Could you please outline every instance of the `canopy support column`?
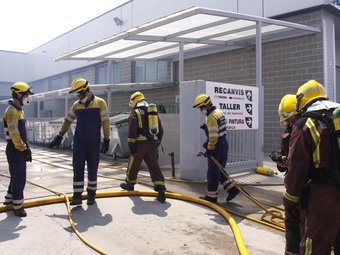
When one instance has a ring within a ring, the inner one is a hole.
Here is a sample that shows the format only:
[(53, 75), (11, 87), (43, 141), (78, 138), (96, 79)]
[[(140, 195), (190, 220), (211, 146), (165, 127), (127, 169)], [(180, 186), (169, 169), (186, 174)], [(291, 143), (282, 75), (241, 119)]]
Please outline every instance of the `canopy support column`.
[(107, 107), (109, 115), (112, 113), (111, 110), (112, 109), (111, 104), (112, 92), (110, 88), (107, 90)]
[(184, 52), (183, 54), (184, 49), (183, 42), (180, 42), (179, 45), (179, 82), (185, 81), (184, 80)]
[(263, 165), (263, 161), (264, 139), (264, 91), (262, 83), (262, 34), (261, 30), (262, 22), (257, 20), (256, 25), (256, 85), (259, 89), (259, 111), (258, 128), (256, 131), (257, 135), (256, 136), (256, 143), (257, 147), (256, 154), (256, 159), (258, 163), (259, 167)]

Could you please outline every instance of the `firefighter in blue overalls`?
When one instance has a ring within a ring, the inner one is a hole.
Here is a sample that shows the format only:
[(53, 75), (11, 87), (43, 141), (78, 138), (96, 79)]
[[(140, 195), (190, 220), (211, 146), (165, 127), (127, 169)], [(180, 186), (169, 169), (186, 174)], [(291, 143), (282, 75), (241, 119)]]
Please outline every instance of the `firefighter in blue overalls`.
[[(80, 98), (73, 105), (65, 118), (62, 126), (58, 135), (54, 138), (50, 144), (50, 149), (61, 144), (63, 135), (65, 134), (74, 120), (77, 119), (77, 121), (73, 144), (73, 170), (74, 174), (73, 179), (73, 197), (71, 205), (77, 205), (82, 204), (82, 193), (84, 190), (84, 176), (85, 162), (87, 162), (88, 177), (87, 192), (88, 195), (87, 204), (91, 205), (95, 203), (95, 199), (97, 187), (97, 173), (99, 162), (99, 156), (100, 152), (105, 153), (109, 150), (109, 137), (110, 133), (109, 124), (109, 118), (106, 104), (104, 100), (94, 95), (90, 89), (89, 82), (83, 78), (76, 78), (71, 85), (71, 91), (68, 93), (75, 93)], [(101, 149), (100, 146), (101, 133), (100, 131), (102, 125), (103, 129), (104, 140)]]
[(206, 118), (206, 124), (200, 127), (206, 131), (207, 139), (203, 146), (207, 150), (204, 154), (208, 159), (208, 164), (207, 179), (208, 185), (206, 195), (201, 198), (211, 202), (217, 202), (219, 184), (228, 194), (226, 201), (228, 202), (237, 196), (240, 191), (234, 185), (232, 181), (225, 176), (211, 158), (212, 155), (225, 169), (228, 155), (228, 143), (226, 137), (226, 120), (222, 111), (214, 106), (210, 98), (207, 94), (199, 94), (195, 99), (193, 108), (199, 108), (201, 112)]
[(15, 82), (11, 88), (12, 96), (13, 100), (9, 100), (9, 105), (5, 111), (4, 116), (4, 127), (6, 134), (7, 145), (6, 150), (7, 161), (9, 165), (10, 181), (4, 204), (8, 205), (12, 204), (14, 213), (17, 217), (25, 217), (27, 214), (23, 207), (24, 199), (24, 194), (23, 194), (26, 181), (26, 162), (31, 162), (32, 158), (31, 151), (27, 143), (26, 130), (23, 107), (29, 104), (30, 102), (29, 96), (34, 94), (31, 88), (26, 82)]

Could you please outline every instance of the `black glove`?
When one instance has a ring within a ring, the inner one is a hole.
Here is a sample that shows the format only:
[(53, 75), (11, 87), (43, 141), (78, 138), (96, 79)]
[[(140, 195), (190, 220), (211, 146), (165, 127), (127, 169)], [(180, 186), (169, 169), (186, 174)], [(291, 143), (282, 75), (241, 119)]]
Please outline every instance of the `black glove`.
[(28, 148), (23, 151), (22, 152), (24, 156), (26, 162), (32, 162), (32, 154), (30, 149)]
[(132, 155), (136, 153), (136, 144), (134, 143), (128, 143), (130, 154)]
[(209, 157), (213, 156), (213, 150), (206, 150), (204, 153), (204, 157), (206, 157), (211, 158)]
[(278, 160), (277, 152), (275, 151), (271, 151), (273, 152), (269, 155), (270, 157), (273, 162), (277, 162)]
[(205, 143), (204, 141), (203, 148), (207, 149), (208, 143), (208, 141), (206, 141)]
[(56, 146), (58, 148), (60, 145), (62, 141), (62, 136), (58, 135), (56, 136), (55, 136), (49, 145), (49, 148), (52, 148)]
[(280, 162), (277, 162), (277, 167), (278, 171), (282, 172), (282, 174), (283, 172), (285, 177), (286, 173), (287, 175), (288, 169), (287, 167), (282, 167), (280, 164)]
[(109, 149), (110, 141), (110, 139), (106, 140), (105, 138), (103, 141), (103, 144), (102, 144), (100, 152), (102, 153), (106, 153)]

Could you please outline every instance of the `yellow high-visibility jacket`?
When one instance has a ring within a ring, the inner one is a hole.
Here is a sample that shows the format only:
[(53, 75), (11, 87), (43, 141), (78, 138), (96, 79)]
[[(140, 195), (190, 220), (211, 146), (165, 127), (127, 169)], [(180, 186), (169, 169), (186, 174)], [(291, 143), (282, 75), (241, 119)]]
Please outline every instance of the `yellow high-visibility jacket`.
[(8, 141), (12, 141), (16, 149), (20, 151), (23, 151), (27, 149), (26, 140), (27, 140), (26, 135), (26, 121), (24, 118), (24, 112), (23, 110), (18, 108), (14, 105), (12, 101), (11, 102), (10, 100), (9, 105), (5, 111), (3, 119), (4, 121), (4, 127), (6, 134), (6, 140)]

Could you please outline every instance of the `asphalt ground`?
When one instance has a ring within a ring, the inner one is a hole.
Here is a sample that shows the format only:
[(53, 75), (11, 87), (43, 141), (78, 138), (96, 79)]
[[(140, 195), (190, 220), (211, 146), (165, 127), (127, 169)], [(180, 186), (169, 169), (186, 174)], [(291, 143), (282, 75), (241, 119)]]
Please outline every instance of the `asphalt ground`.
[[(166, 203), (160, 203), (152, 196), (120, 196), (114, 197), (97, 198), (95, 205), (88, 206), (85, 199), (82, 206), (72, 207), (71, 212), (75, 227), (88, 242), (108, 254), (239, 254), (233, 233), (227, 220), (211, 208), (191, 202), (171, 198), (167, 198)], [(0, 212), (0, 254), (8, 255), (27, 254), (37, 255), (44, 254), (99, 254), (80, 240), (71, 227), (65, 203), (55, 203), (48, 205), (35, 206), (26, 209), (28, 216), (24, 218), (18, 218), (10, 211)], [(66, 150), (53, 150), (32, 146), (33, 162), (28, 164), (27, 180), (43, 186), (38, 187), (29, 182), (25, 184), (25, 201), (55, 197), (54, 192), (72, 194), (72, 161), (71, 152)], [(284, 231), (231, 214), (239, 229), (249, 254), (284, 254)], [(241, 186), (251, 195), (271, 205), (282, 207), (282, 196), (283, 186), (251, 186), (267, 184), (283, 184), (282, 174), (269, 177), (250, 172), (232, 175), (235, 180), (245, 185)], [(110, 157), (104, 156), (101, 160), (98, 173), (98, 192), (121, 191), (119, 184), (125, 177), (127, 159), (114, 160)], [(224, 192), (220, 192), (218, 202), (220, 206), (249, 217), (260, 220), (264, 211), (242, 194), (226, 204)], [(167, 190), (196, 198), (205, 193), (206, 183), (189, 182), (173, 179), (171, 169), (164, 167), (163, 172), (167, 178), (166, 182)], [(0, 141), (0, 204), (4, 201), (9, 179), (2, 175), (8, 175), (8, 167), (4, 151), (6, 143)], [(136, 185), (135, 190), (151, 190), (147, 169), (141, 168), (139, 179), (142, 183)], [(266, 161), (264, 165), (274, 168), (274, 163)], [(180, 175), (180, 170), (176, 168), (176, 175)], [(50, 190), (42, 189), (47, 186)], [(266, 205), (269, 210), (274, 209)]]

